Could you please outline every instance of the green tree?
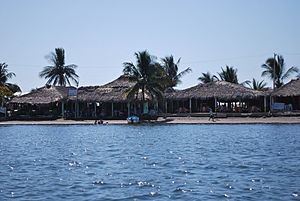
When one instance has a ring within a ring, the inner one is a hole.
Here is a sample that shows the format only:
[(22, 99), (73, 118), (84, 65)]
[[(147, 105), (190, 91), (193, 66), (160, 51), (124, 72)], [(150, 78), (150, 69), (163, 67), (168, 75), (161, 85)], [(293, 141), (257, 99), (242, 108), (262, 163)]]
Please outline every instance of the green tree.
[(8, 88), (12, 93), (19, 92), (21, 92), (21, 90), (19, 86), (15, 84), (10, 83), (6, 82), (13, 77), (16, 76), (15, 73), (11, 72), (9, 72), (7, 68), (9, 66), (5, 63), (0, 63), (0, 86), (4, 86)]
[(238, 84), (237, 71), (237, 69), (235, 69), (232, 67), (230, 67), (226, 65), (225, 71), (222, 67), (221, 70), (223, 70), (219, 73), (218, 73), (221, 80), (224, 81), (230, 82), (233, 83)]
[(124, 76), (137, 83), (127, 91), (127, 97), (132, 99), (138, 95), (141, 90), (142, 96), (142, 101), (145, 102), (145, 96), (146, 92), (154, 98), (158, 99), (162, 97), (162, 93), (163, 89), (161, 82), (162, 70), (160, 65), (156, 62), (156, 58), (153, 56), (151, 56), (147, 51), (135, 52), (136, 61), (136, 65), (130, 62), (123, 63), (124, 68), (123, 70)]
[(41, 71), (39, 75), (43, 78), (48, 79), (47, 84), (50, 84), (62, 86), (66, 86), (67, 84), (71, 86), (70, 80), (74, 82), (78, 87), (78, 81), (79, 77), (76, 73), (75, 70), (77, 67), (75, 64), (65, 65), (65, 52), (63, 48), (57, 48), (56, 47), (55, 52), (52, 52), (47, 56), (46, 57), (52, 65), (44, 67), (43, 71)]
[(187, 68), (179, 73), (178, 72), (179, 69), (178, 69), (181, 58), (178, 59), (177, 62), (174, 62), (174, 59), (172, 55), (171, 56), (167, 56), (161, 59), (162, 61), (162, 67), (164, 71), (166, 78), (167, 84), (166, 88), (169, 87), (174, 87), (181, 83), (181, 78), (186, 74), (191, 72), (191, 68)]
[(259, 81), (254, 78), (253, 78), (252, 82), (250, 81), (245, 81), (244, 84), (248, 85), (248, 87), (252, 88), (250, 89), (259, 90), (264, 90), (267, 84), (267, 83), (264, 82), (264, 80), (260, 81)]
[(9, 96), (13, 96), (13, 93), (8, 87), (4, 86), (0, 86), (0, 99), (1, 97), (0, 102), (0, 107), (2, 105), (3, 99), (2, 98), (6, 96), (11, 97)]
[(264, 69), (262, 73), (262, 76), (267, 77), (273, 81), (274, 81), (275, 85), (275, 86), (273, 87), (278, 88), (284, 84), (284, 80), (285, 80), (291, 76), (294, 73), (300, 72), (299, 71), (297, 67), (290, 67), (287, 71), (286, 69), (284, 60), (283, 56), (279, 55), (275, 55), (275, 58), (268, 58), (265, 63), (261, 67)]
[(209, 72), (205, 73), (202, 73), (202, 76), (201, 76), (197, 79), (203, 83), (210, 83), (218, 80), (218, 78), (214, 75), (213, 75)]

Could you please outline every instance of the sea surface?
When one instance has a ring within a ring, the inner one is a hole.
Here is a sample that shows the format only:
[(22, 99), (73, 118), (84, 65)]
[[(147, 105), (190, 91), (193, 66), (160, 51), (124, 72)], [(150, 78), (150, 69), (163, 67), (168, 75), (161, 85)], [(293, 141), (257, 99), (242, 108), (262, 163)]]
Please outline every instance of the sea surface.
[(146, 125), (140, 126), (118, 125), (79, 125), (45, 126), (39, 125), (15, 126), (0, 126), (0, 200), (116, 200), (120, 201), (141, 200), (237, 200), (245, 201), (290, 200), (300, 200), (300, 125), (283, 125), (277, 124), (263, 125)]

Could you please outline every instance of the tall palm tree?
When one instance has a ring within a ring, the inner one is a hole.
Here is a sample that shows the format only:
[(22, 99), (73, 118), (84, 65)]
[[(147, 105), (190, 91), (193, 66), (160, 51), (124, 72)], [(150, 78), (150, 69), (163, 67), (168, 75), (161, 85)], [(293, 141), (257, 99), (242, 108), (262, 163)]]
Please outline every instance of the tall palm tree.
[(265, 80), (259, 81), (254, 78), (253, 78), (252, 82), (250, 81), (249, 80), (244, 82), (244, 84), (248, 85), (251, 89), (258, 90), (264, 90), (267, 84), (266, 82), (263, 81)]
[(191, 68), (187, 68), (179, 73), (178, 72), (178, 68), (181, 58), (179, 58), (175, 64), (174, 59), (172, 55), (171, 56), (167, 56), (161, 59), (162, 61), (162, 67), (166, 76), (168, 83), (166, 87), (174, 87), (181, 83), (181, 81), (180, 79), (186, 74), (191, 72)]
[(4, 86), (8, 88), (12, 93), (19, 92), (21, 92), (21, 90), (19, 86), (15, 84), (10, 83), (6, 82), (13, 77), (16, 76), (15, 73), (11, 72), (9, 72), (7, 68), (9, 66), (5, 63), (0, 63), (0, 86)]
[(288, 78), (294, 73), (300, 72), (299, 71), (297, 67), (290, 67), (286, 72), (284, 60), (283, 56), (279, 55), (275, 55), (275, 58), (268, 58), (265, 63), (261, 66), (264, 70), (261, 75), (265, 77), (267, 77), (274, 81), (275, 86), (273, 87), (278, 88), (284, 84), (284, 80)]
[(147, 51), (135, 52), (136, 61), (136, 65), (130, 62), (123, 63), (124, 67), (123, 72), (125, 76), (137, 83), (127, 91), (127, 97), (132, 99), (132, 98), (136, 97), (140, 90), (142, 94), (142, 101), (145, 102), (145, 97), (146, 91), (150, 95), (155, 98), (162, 98), (162, 92), (163, 88), (161, 82), (162, 70), (160, 66), (156, 61), (154, 56), (151, 56)]
[(218, 80), (218, 78), (214, 75), (213, 75), (209, 72), (205, 73), (202, 73), (202, 76), (201, 76), (197, 79), (203, 83), (210, 83)]
[(44, 77), (48, 79), (47, 84), (51, 84), (52, 83), (53, 85), (66, 86), (67, 84), (71, 86), (70, 80), (74, 82), (78, 87), (78, 80), (79, 76), (76, 73), (74, 69), (78, 67), (75, 64), (65, 65), (65, 52), (63, 48), (55, 48), (55, 52), (51, 52), (50, 55), (46, 56), (46, 57), (52, 65), (44, 67), (43, 71), (40, 72), (40, 77)]
[(221, 80), (224, 81), (230, 82), (233, 83), (238, 84), (237, 71), (237, 69), (235, 69), (232, 67), (230, 67), (226, 65), (225, 71), (222, 67), (221, 70), (222, 70), (219, 74)]

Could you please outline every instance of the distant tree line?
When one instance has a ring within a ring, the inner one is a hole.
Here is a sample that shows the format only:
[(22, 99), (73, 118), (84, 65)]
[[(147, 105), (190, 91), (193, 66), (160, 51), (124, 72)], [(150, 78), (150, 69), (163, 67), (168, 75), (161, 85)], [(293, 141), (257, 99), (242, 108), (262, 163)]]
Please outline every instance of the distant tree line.
[[(163, 93), (166, 89), (175, 87), (181, 83), (181, 78), (192, 71), (189, 67), (179, 73), (179, 66), (181, 58), (176, 61), (172, 55), (164, 57), (158, 60), (156, 56), (151, 55), (147, 50), (135, 53), (136, 62), (123, 62), (123, 75), (136, 83), (133, 87), (128, 90), (126, 94), (128, 98), (134, 98), (141, 92), (143, 101), (145, 101), (145, 97), (146, 93), (155, 98), (161, 98)], [(56, 48), (55, 51), (46, 56), (50, 64), (49, 66), (45, 66), (39, 74), (40, 77), (47, 79), (46, 84), (64, 86), (71, 86), (73, 82), (77, 87), (79, 83), (79, 77), (76, 71), (77, 65), (73, 64), (65, 65), (65, 50), (62, 48)], [(262, 66), (262, 72), (261, 76), (272, 80), (274, 84), (274, 88), (277, 88), (283, 85), (285, 80), (289, 78), (294, 74), (299, 72), (298, 68), (294, 66), (287, 69), (282, 55), (275, 55), (272, 57), (268, 58)], [(221, 71), (214, 75), (209, 72), (204, 73), (197, 79), (202, 83), (208, 83), (220, 80), (238, 84), (242, 84), (250, 88), (257, 90), (264, 90), (266, 86), (266, 82), (263, 80), (258, 80), (254, 78), (240, 83), (238, 79), (237, 72), (238, 70), (232, 66), (230, 68), (227, 64), (225, 68), (221, 67)], [(20, 87), (16, 84), (9, 83), (8, 80), (15, 76), (15, 73), (8, 71), (8, 65), (5, 63), (0, 63), (0, 97), (11, 96), (16, 92), (20, 92), (21, 91)], [(296, 76), (300, 78), (300, 73)]]
[[(273, 81), (274, 83), (274, 88), (278, 88), (282, 86), (283, 85), (285, 80), (289, 78), (295, 73), (299, 73), (299, 68), (293, 66), (287, 69), (286, 68), (283, 56), (281, 55), (275, 55), (275, 56), (267, 59), (265, 63), (261, 66), (263, 70), (261, 75), (262, 77), (266, 77)], [(209, 72), (203, 73), (202, 74), (198, 79), (200, 82), (204, 83), (208, 83), (220, 80), (229, 82), (239, 84), (238, 79), (237, 76), (237, 71), (238, 70), (233, 67), (226, 66), (226, 68), (225, 69), (221, 68), (221, 72), (217, 74), (220, 76), (213, 75)], [(253, 77), (252, 81), (247, 80), (241, 83), (240, 84), (242, 84), (251, 88), (255, 90), (264, 90), (266, 86), (266, 82), (263, 81), (265, 80), (260, 81), (254, 78)], [(296, 77), (300, 77), (300, 73), (298, 76)]]

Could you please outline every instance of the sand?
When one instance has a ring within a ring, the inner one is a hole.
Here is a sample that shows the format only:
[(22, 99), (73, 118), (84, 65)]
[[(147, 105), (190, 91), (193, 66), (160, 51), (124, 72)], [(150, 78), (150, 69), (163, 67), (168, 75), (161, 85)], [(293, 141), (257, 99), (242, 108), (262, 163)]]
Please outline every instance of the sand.
[[(300, 124), (300, 117), (262, 117), (258, 118), (250, 117), (238, 117), (218, 118), (213, 121), (208, 121), (208, 117), (169, 117), (165, 119), (163, 118), (158, 118), (158, 120), (149, 122), (155, 124)], [(89, 125), (94, 124), (94, 120), (90, 120), (78, 121), (72, 120), (56, 119), (58, 120), (44, 121), (4, 121), (0, 122), (0, 125)], [(122, 125), (127, 124), (127, 120), (104, 120), (104, 124)]]

